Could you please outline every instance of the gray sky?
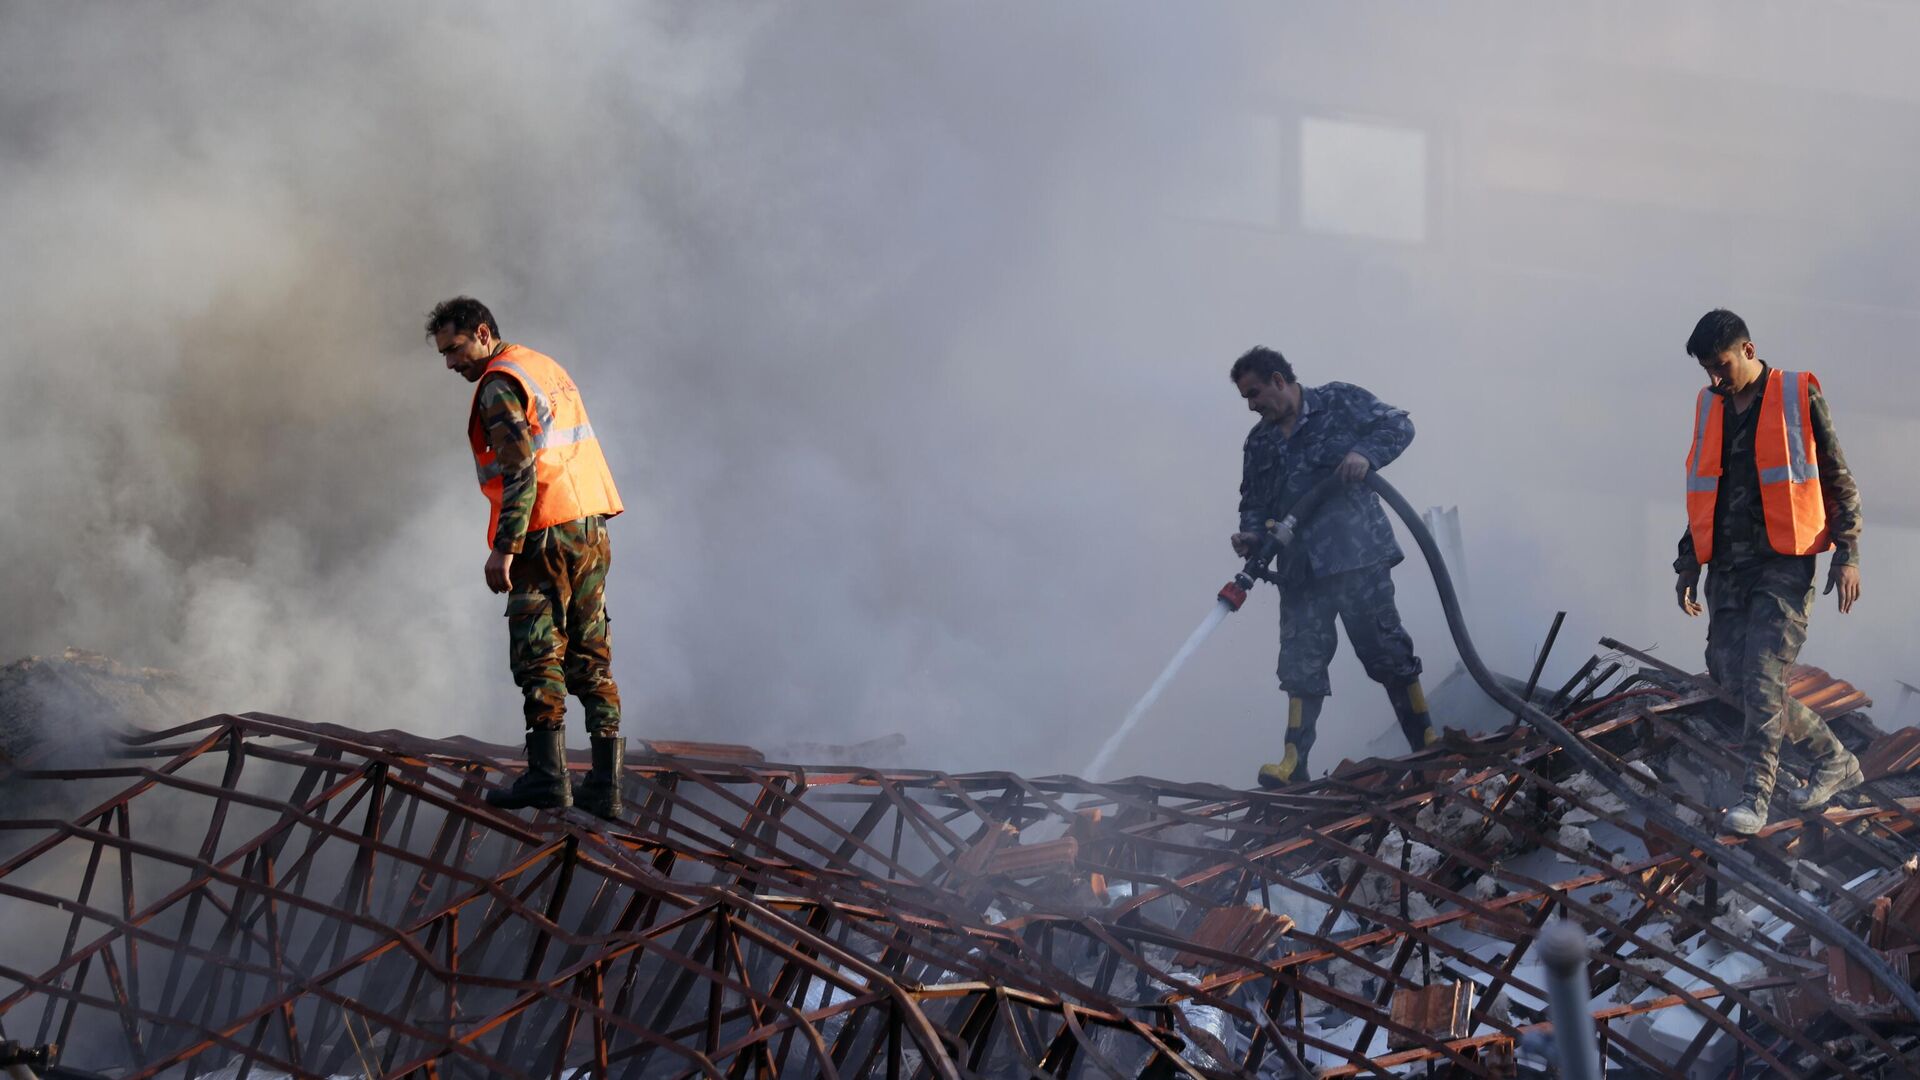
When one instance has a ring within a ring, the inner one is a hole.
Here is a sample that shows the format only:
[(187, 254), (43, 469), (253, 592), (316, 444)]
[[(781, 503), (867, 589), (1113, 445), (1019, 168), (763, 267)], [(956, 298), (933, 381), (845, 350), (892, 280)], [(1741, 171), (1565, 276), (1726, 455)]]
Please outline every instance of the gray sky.
[[(1308, 382), (1357, 381), (1414, 413), (1417, 442), (1388, 475), (1417, 503), (1461, 506), (1482, 653), (1519, 673), (1555, 609), (1572, 611), (1550, 679), (1611, 633), (1697, 666), (1704, 627), (1671, 611), (1669, 559), (1682, 519), (1678, 480), (1697, 373), (1680, 347), (1699, 312), (1723, 304), (1745, 313), (1769, 359), (1820, 373), (1867, 500), (1866, 603), (1845, 621), (1822, 606), (1806, 656), (1894, 704), (1894, 678), (1920, 675), (1909, 646), (1919, 505), (1904, 471), (1919, 433), (1910, 417), (1920, 78), (1901, 52), (1920, 20), (1906, 5), (1769, 3), (1383, 6), (733, 4), (0, 4), (0, 359), (22, 406), (0, 432), (7, 515), (0, 656), (78, 646), (185, 671), (209, 685), (209, 707), (511, 740), (519, 728), (500, 607), (481, 585), (485, 514), (463, 442), (469, 387), (444, 371), (419, 334), (425, 309), (456, 291), (486, 299), (508, 337), (554, 355), (579, 379), (630, 511), (614, 525), (615, 651), (631, 733), (754, 742), (908, 734), (916, 765), (1077, 770), (1198, 619), (1227, 575), (1244, 412), (1223, 372), (1256, 341), (1284, 350)], [(1116, 761), (1117, 770), (1241, 782), (1279, 738), (1271, 590), (1225, 625)], [(1384, 698), (1342, 651), (1317, 762), (1361, 745), (1390, 721)], [(1410, 563), (1397, 577), (1432, 683), (1451, 666), (1425, 575)]]

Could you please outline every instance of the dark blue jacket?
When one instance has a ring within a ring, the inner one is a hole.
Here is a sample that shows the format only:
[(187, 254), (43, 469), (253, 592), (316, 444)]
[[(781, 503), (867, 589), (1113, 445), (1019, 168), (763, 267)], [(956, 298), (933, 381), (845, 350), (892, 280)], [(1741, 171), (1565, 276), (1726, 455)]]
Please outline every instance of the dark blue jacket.
[[(1240, 531), (1260, 532), (1268, 519), (1282, 518), (1291, 504), (1334, 469), (1349, 452), (1358, 451), (1378, 470), (1395, 460), (1413, 440), (1414, 428), (1407, 412), (1384, 403), (1367, 390), (1348, 383), (1336, 382), (1302, 389), (1302, 412), (1290, 437), (1282, 436), (1279, 426), (1263, 419), (1251, 430), (1244, 444), (1240, 507)], [(1378, 497), (1368, 488), (1354, 484), (1336, 491), (1306, 522), (1279, 564), (1282, 577), (1297, 581), (1385, 563), (1392, 566), (1405, 558)]]

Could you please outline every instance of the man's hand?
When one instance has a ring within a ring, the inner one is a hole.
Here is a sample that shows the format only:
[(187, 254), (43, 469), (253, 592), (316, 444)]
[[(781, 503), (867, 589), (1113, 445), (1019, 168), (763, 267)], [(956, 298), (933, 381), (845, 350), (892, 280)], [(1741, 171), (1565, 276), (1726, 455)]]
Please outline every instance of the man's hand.
[(1231, 538), (1230, 543), (1235, 554), (1242, 558), (1249, 557), (1260, 540), (1258, 534), (1249, 532), (1236, 532)]
[(490, 590), (495, 593), (507, 593), (510, 589), (510, 570), (514, 556), (510, 553), (494, 551), (489, 555), (485, 565), (485, 579)]
[(1839, 612), (1848, 613), (1861, 594), (1861, 580), (1858, 566), (1851, 564), (1835, 564), (1830, 567), (1828, 580), (1822, 595), (1834, 593), (1838, 589), (1839, 594), (1837, 600)]
[(1355, 450), (1348, 453), (1336, 468), (1334, 473), (1343, 481), (1350, 484), (1363, 480), (1372, 468), (1370, 460)]
[(1677, 602), (1681, 610), (1689, 617), (1696, 617), (1704, 613), (1704, 608), (1697, 598), (1697, 591), (1701, 573), (1695, 569), (1679, 573), (1675, 588)]

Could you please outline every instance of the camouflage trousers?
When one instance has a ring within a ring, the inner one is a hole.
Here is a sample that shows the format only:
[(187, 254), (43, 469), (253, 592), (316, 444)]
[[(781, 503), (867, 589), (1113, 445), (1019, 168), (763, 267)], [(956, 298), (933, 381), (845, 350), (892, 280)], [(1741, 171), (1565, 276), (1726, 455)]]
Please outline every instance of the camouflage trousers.
[(1387, 562), (1290, 584), (1282, 587), (1280, 610), (1280, 649), (1277, 670), (1281, 689), (1296, 697), (1323, 697), (1330, 694), (1329, 668), (1337, 646), (1335, 620), (1338, 616), (1368, 677), (1392, 689), (1415, 682), (1423, 669), (1395, 605), (1395, 591)]
[(1814, 598), (1815, 559), (1810, 556), (1772, 558), (1734, 569), (1712, 568), (1705, 583), (1709, 622), (1706, 658), (1710, 677), (1737, 697), (1743, 720), (1742, 754), (1748, 767), (1744, 791), (1770, 796), (1776, 784), (1781, 740), (1806, 741), (1817, 759), (1840, 747), (1824, 719), (1787, 693), (1788, 674), (1805, 642), (1810, 609)]
[(507, 610), (512, 675), (523, 694), (527, 729), (564, 729), (566, 698), (570, 692), (582, 702), (590, 735), (617, 736), (620, 723), (620, 695), (611, 673), (610, 620), (605, 603), (605, 580), (610, 564), (610, 546), (604, 518), (593, 516), (527, 533), (522, 552), (513, 558)]

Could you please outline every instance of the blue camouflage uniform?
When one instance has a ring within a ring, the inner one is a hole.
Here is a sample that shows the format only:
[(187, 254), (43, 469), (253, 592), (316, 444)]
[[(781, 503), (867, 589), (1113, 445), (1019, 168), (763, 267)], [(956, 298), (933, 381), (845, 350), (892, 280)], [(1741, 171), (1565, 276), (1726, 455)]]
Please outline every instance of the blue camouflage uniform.
[[(1289, 746), (1299, 759), (1289, 772), (1303, 776), (1320, 700), (1331, 693), (1328, 671), (1337, 643), (1334, 621), (1337, 615), (1369, 677), (1387, 687), (1410, 743), (1417, 749), (1432, 738), (1417, 680), (1423, 668), (1396, 608), (1390, 569), (1404, 558), (1380, 500), (1370, 488), (1357, 484), (1340, 487), (1303, 523), (1275, 567), (1281, 581), (1279, 682), (1291, 698)], [(1279, 425), (1263, 419), (1252, 428), (1245, 442), (1239, 511), (1241, 532), (1259, 532), (1338, 466), (1349, 452), (1359, 452), (1377, 470), (1396, 460), (1414, 438), (1414, 427), (1407, 412), (1384, 403), (1367, 390), (1348, 383), (1336, 382), (1302, 389), (1301, 411), (1291, 436), (1283, 434)]]

